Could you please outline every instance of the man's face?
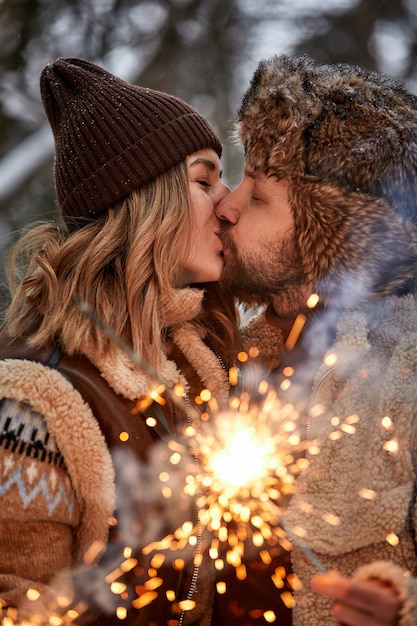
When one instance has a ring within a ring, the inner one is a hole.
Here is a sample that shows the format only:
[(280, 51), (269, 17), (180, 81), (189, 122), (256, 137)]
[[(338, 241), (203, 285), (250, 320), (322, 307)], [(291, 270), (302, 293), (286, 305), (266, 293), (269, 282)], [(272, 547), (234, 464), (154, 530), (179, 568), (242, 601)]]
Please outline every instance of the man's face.
[(267, 303), (273, 295), (282, 295), (290, 306), (289, 297), (292, 301), (296, 290), (300, 290), (302, 278), (302, 270), (294, 234), (294, 220), (288, 197), (288, 182), (256, 173), (246, 165), (242, 181), (236, 189), (222, 200), (215, 210), (217, 216), (223, 223), (223, 233), (225, 265), (222, 281), (237, 294), (245, 297), (249, 294), (253, 294)]

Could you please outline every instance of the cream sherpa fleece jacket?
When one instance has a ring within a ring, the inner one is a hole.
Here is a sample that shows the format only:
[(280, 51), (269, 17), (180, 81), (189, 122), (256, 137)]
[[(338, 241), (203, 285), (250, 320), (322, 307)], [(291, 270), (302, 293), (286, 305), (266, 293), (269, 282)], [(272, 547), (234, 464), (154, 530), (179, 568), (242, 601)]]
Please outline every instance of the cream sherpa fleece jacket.
[[(368, 311), (343, 313), (339, 321), (336, 339), (329, 352), (337, 361), (330, 367), (324, 365), (316, 376), (312, 401), (310, 436), (319, 446), (319, 454), (308, 455), (309, 467), (297, 480), (297, 492), (291, 502), (285, 521), (289, 531), (302, 528), (305, 534), (304, 540), (328, 569), (335, 569), (344, 575), (365, 578), (376, 576), (391, 582), (403, 600), (401, 626), (411, 626), (417, 624), (417, 561), (415, 549), (416, 511), (414, 492), (415, 486), (417, 391), (417, 303), (415, 297), (410, 295), (400, 298), (390, 296), (372, 306)], [(334, 623), (330, 611), (330, 602), (311, 591), (310, 580), (315, 568), (308, 556), (294, 540), (293, 565), (304, 587), (295, 594), (294, 626), (329, 626)]]

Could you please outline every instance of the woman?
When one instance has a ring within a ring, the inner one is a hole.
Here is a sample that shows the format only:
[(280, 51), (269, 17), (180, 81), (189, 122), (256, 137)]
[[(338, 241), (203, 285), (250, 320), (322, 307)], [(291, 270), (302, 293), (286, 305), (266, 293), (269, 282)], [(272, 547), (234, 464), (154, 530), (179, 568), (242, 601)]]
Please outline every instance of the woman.
[[(145, 536), (148, 510), (141, 510), (146, 494), (136, 494), (133, 476), (125, 476), (131, 457), (146, 462), (155, 441), (166, 435), (176, 435), (193, 416), (194, 400), (203, 388), (208, 388), (220, 406), (228, 404), (228, 370), (238, 346), (236, 309), (217, 284), (223, 268), (222, 244), (214, 208), (229, 190), (220, 180), (221, 143), (205, 119), (186, 103), (170, 95), (126, 83), (93, 64), (80, 59), (59, 59), (42, 70), (40, 94), (55, 138), (55, 186), (64, 224), (46, 223), (29, 230), (16, 245), (10, 260), (12, 300), (0, 340), (0, 511), (0, 604), (4, 615), (15, 617), (14, 606), (22, 618), (45, 620), (58, 613), (85, 623), (124, 623), (163, 624), (174, 617), (181, 623), (209, 623), (213, 575), (209, 567), (196, 561), (187, 569), (167, 567), (162, 584), (154, 574), (152, 583), (161, 585), (153, 602), (131, 600), (144, 596), (151, 565), (140, 561), (130, 573), (132, 584), (107, 606), (111, 593), (100, 595), (110, 587), (102, 579), (114, 565), (125, 561), (126, 531)], [(183, 387), (183, 411), (170, 392), (177, 384)], [(119, 517), (120, 505), (133, 509), (133, 520)], [(130, 504), (123, 497), (122, 489), (129, 489)], [(84, 590), (86, 604), (79, 603)]]

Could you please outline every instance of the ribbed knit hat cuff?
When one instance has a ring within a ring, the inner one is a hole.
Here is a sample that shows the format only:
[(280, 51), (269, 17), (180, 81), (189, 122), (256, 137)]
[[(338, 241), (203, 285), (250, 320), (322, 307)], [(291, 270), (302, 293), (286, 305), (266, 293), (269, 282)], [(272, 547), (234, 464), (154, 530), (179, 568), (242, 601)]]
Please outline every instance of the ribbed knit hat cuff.
[[(67, 194), (58, 168), (56, 175), (56, 188), (64, 218), (68, 224), (74, 226), (80, 213), (82, 222), (89, 221), (86, 212), (81, 207), (86, 204), (86, 197), (91, 201), (89, 212), (91, 219), (95, 219), (98, 215), (135, 190), (184, 160), (186, 156), (205, 148), (212, 148), (220, 157), (222, 153), (222, 145), (208, 123), (204, 125), (205, 119), (194, 113), (189, 113), (170, 121), (132, 144), (93, 172)], [(100, 172), (117, 166), (117, 178), (109, 176), (101, 177)], [(160, 142), (164, 147), (164, 151), (155, 152), (153, 146)], [(139, 152), (143, 154), (144, 158), (138, 159)]]

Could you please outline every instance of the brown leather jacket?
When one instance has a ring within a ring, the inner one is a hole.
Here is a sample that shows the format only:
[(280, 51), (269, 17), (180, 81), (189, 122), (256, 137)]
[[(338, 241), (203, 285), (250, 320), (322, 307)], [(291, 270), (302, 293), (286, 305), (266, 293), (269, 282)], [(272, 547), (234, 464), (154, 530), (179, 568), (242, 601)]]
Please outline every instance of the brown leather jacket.
[[(112, 456), (120, 449), (134, 459), (138, 458), (145, 463), (155, 442), (174, 434), (179, 424), (183, 423), (185, 416), (167, 398), (164, 407), (154, 402), (145, 412), (137, 412), (134, 402), (115, 392), (92, 363), (83, 355), (68, 357), (56, 345), (37, 350), (29, 349), (23, 340), (9, 341), (5, 327), (0, 333), (0, 360), (13, 359), (37, 362), (56, 370), (66, 378), (88, 404), (100, 427)], [(179, 571), (170, 566), (164, 567), (159, 574), (163, 579), (163, 584), (158, 590), (158, 599), (137, 611), (131, 607), (132, 599), (137, 598), (144, 582), (148, 577), (149, 562), (144, 561), (143, 556), (138, 549), (134, 555), (138, 560), (137, 568), (120, 580), (128, 584), (125, 603), (130, 608), (124, 623), (140, 626), (149, 624), (166, 625), (171, 619), (177, 619), (181, 613), (174, 603), (167, 600), (165, 592), (169, 589), (175, 590), (176, 600), (186, 599), (193, 573), (193, 564)], [(74, 580), (77, 600), (84, 600), (91, 606), (78, 622), (84, 624), (98, 623), (108, 626), (121, 623), (115, 616), (104, 613), (91, 597), (83, 597), (84, 584), (92, 575), (91, 570), (75, 575)], [(111, 564), (123, 561), (123, 547), (130, 544), (123, 538), (123, 528), (112, 526), (106, 551), (99, 562), (101, 571), (106, 568), (106, 559)], [(214, 592), (214, 567), (209, 563), (212, 574), (200, 568), (201, 588), (197, 587), (196, 594), (211, 607)], [(130, 485), (126, 486), (126, 475), (119, 481), (118, 472), (123, 470), (119, 463), (114, 463), (116, 491), (119, 483), (124, 481), (123, 488), (131, 491), (133, 496), (131, 505), (140, 508), (144, 504), (136, 500), (137, 476), (133, 477)], [(203, 614), (198, 616), (196, 621), (191, 620), (192, 612), (183, 616), (185, 624), (210, 624), (210, 608), (206, 605)], [(147, 415), (157, 416), (158, 422), (156, 427), (148, 427), (145, 420)], [(142, 521), (135, 531), (140, 535), (146, 529)], [(127, 441), (120, 438), (121, 432), (128, 433)], [(140, 514), (138, 510), (135, 518), (140, 519)], [(146, 519), (146, 509), (141, 517)], [(113, 516), (118, 517), (117, 508)], [(129, 533), (130, 543), (133, 536)]]

